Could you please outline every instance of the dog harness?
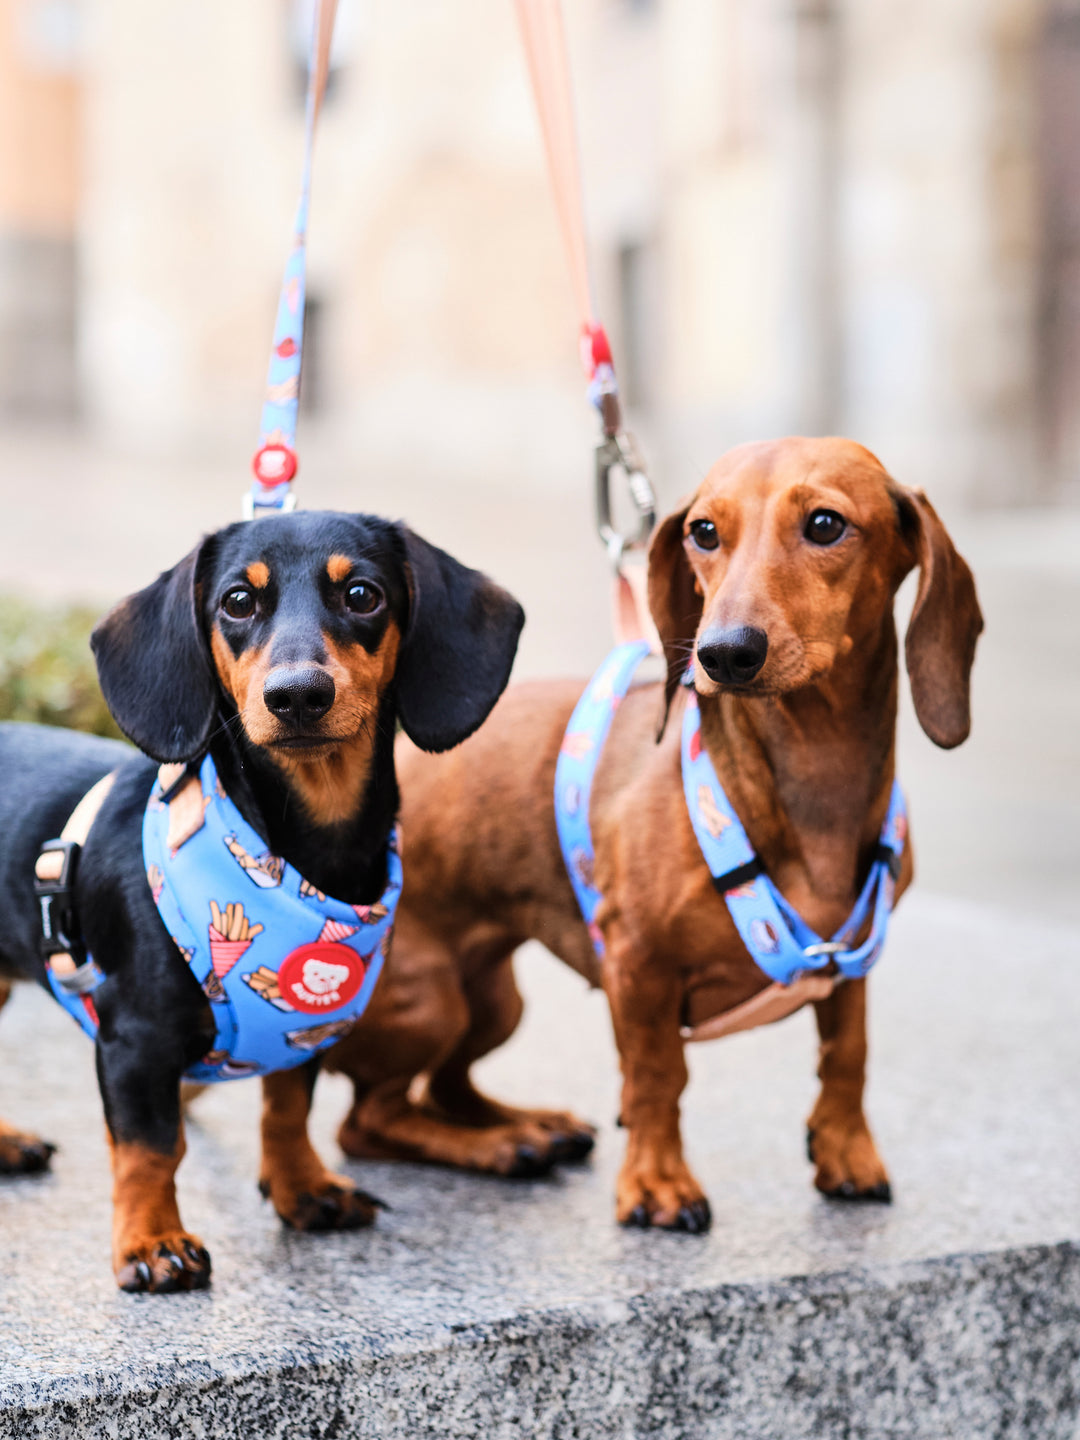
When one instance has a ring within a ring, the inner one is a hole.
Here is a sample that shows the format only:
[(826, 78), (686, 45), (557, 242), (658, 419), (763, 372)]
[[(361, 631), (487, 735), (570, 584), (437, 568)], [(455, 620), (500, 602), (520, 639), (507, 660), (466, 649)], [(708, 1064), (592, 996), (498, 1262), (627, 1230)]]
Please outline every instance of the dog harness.
[[(162, 921), (199, 982), (211, 1006), (217, 1032), (210, 1052), (186, 1073), (189, 1079), (206, 1082), (264, 1074), (300, 1065), (344, 1034), (366, 1009), (384, 962), (403, 880), (396, 831), (387, 848), (387, 887), (374, 905), (350, 905), (323, 894), (267, 847), (225, 792), (210, 756), (205, 756), (197, 774), (180, 765), (162, 766), (145, 810), (142, 837), (147, 879)], [(53, 994), (93, 1039), (99, 1029), (92, 994), (106, 978), (89, 955), (71, 974), (48, 962), (47, 971)]]
[[(696, 695), (691, 688), (683, 716), (681, 746), (682, 783), (692, 826), (713, 880), (752, 959), (775, 984), (786, 987), (833, 962), (845, 980), (865, 975), (880, 956), (893, 904), (907, 827), (904, 797), (896, 781), (870, 872), (852, 911), (840, 929), (828, 940), (817, 935), (769, 879), (722, 787), (701, 739), (700, 712)], [(557, 762), (555, 788), (556, 821), (565, 864), (596, 952), (602, 959), (605, 945), (595, 917), (602, 897), (594, 882), (594, 854), (589, 817), (592, 780), (615, 713), (650, 645), (640, 640), (617, 647), (601, 665), (573, 711)], [(870, 933), (856, 949), (852, 943), (871, 914)]]

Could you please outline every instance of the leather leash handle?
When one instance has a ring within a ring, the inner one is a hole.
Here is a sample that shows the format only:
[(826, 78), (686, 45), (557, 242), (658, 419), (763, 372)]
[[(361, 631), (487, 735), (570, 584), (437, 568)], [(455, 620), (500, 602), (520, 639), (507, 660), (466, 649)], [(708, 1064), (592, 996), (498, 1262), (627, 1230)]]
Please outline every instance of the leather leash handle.
[(259, 447), (253, 459), (254, 482), (244, 498), (244, 518), (293, 510), (296, 498), (290, 486), (298, 467), (295, 447), (302, 367), (306, 281), (306, 244), (315, 135), (326, 89), (337, 0), (315, 0), (309, 56), (303, 161), (300, 193), (293, 230), (293, 243), (287, 262), (277, 312), (261, 419)]

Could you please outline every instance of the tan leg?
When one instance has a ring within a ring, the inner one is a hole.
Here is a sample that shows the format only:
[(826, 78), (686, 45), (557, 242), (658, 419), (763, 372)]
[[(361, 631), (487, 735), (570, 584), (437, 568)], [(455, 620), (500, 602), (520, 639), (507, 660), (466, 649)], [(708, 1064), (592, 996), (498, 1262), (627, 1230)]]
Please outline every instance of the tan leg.
[(808, 1122), (808, 1153), (816, 1168), (814, 1183), (821, 1192), (839, 1198), (890, 1201), (891, 1191), (888, 1176), (867, 1125), (862, 1106), (867, 1052), (866, 1029), (866, 981), (861, 979), (840, 984), (829, 998), (814, 1004), (820, 1039), (818, 1074), (822, 1087)]
[(110, 1141), (114, 1182), (113, 1265), (118, 1285), (123, 1290), (161, 1293), (207, 1287), (211, 1271), (210, 1257), (199, 1238), (185, 1230), (181, 1224), (175, 1192), (175, 1174), (186, 1148), (182, 1126), (174, 1153), (164, 1155), (138, 1144)]
[(483, 971), (465, 991), (469, 1010), (469, 1027), (457, 1048), (430, 1078), (426, 1102), (431, 1110), (457, 1124), (477, 1127), (516, 1126), (521, 1143), (532, 1145), (541, 1154), (550, 1148), (558, 1162), (573, 1162), (584, 1158), (595, 1146), (595, 1128), (569, 1112), (537, 1108), (514, 1108), (483, 1094), (475, 1087), (469, 1071), (475, 1062), (510, 1039), (520, 1021), (525, 1007), (516, 985), (511, 951)]
[[(0, 1118), (0, 1175), (15, 1175), (37, 1173), (46, 1170), (56, 1147), (32, 1133), (23, 1131)], [(7, 1003), (11, 993), (11, 985), (5, 981), (0, 981), (0, 1010)]]
[[(529, 1112), (504, 1111), (471, 1088), (468, 1065), (511, 1033), (520, 1017), (520, 997), (500, 992), (487, 1008), (477, 1000), (486, 994), (489, 974), (499, 988), (499, 965), (478, 965), (470, 992), (465, 993), (456, 956), (436, 937), (405, 913), (399, 920), (390, 965), (363, 1020), (327, 1057), (327, 1068), (343, 1071), (353, 1080), (355, 1100), (337, 1136), (345, 1153), (356, 1158), (401, 1159), (515, 1177), (544, 1174), (559, 1158), (568, 1133), (559, 1115), (549, 1128)], [(421, 1077), (439, 1076), (438, 1085)]]
[(623, 1077), (621, 1121), (628, 1132), (627, 1150), (617, 1183), (617, 1218), (620, 1224), (703, 1232), (709, 1228), (711, 1217), (707, 1198), (683, 1158), (679, 1118), (679, 1100), (688, 1078), (679, 1025), (681, 993), (678, 977), (660, 967), (640, 963), (625, 944), (608, 936), (608, 952), (604, 972)]
[(315, 1071), (306, 1066), (263, 1077), (262, 1154), (259, 1186), (284, 1222), (294, 1229), (305, 1231), (343, 1230), (372, 1225), (381, 1202), (355, 1187), (351, 1181), (327, 1170), (310, 1142), (307, 1127)]

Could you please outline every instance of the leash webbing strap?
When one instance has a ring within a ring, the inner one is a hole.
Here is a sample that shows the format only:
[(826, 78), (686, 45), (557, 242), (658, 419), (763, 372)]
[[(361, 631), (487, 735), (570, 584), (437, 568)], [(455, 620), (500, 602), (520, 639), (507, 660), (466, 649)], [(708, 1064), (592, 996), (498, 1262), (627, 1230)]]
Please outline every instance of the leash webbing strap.
[[(624, 552), (645, 545), (655, 522), (656, 499), (634, 440), (623, 428), (618, 386), (608, 337), (596, 314), (595, 293), (588, 262), (579, 153), (566, 40), (560, 0), (515, 0), (518, 14), (580, 326), (580, 356), (587, 380), (587, 395), (601, 417), (602, 439), (596, 451), (596, 524), (614, 567), (613, 620), (618, 641), (647, 639), (654, 650), (659, 645), (644, 598), (641, 577), (630, 578), (623, 564)], [(611, 472), (622, 470), (638, 520), (637, 535), (622, 535), (613, 521), (611, 501)]]
[(296, 436), (302, 364), (306, 278), (306, 245), (315, 132), (326, 88), (337, 0), (315, 0), (309, 59), (303, 159), (300, 193), (294, 225), (292, 248), (287, 261), (277, 312), (261, 419), (259, 447), (253, 460), (254, 482), (245, 501), (246, 518), (292, 509), (296, 501), (290, 485), (297, 469)]

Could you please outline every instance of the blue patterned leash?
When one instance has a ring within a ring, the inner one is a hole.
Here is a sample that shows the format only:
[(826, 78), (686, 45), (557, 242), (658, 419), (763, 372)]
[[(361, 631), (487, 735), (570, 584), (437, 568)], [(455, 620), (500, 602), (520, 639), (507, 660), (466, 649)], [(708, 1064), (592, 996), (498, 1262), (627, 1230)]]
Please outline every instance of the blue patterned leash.
[(244, 518), (293, 510), (296, 502), (291, 483), (297, 471), (296, 436), (302, 366), (306, 280), (306, 246), (315, 132), (325, 92), (337, 0), (315, 0), (308, 70), (304, 148), (300, 195), (293, 230), (293, 244), (287, 262), (278, 306), (261, 419), (259, 447), (253, 459), (254, 482), (244, 498)]
[[(808, 972), (825, 969), (832, 961), (845, 980), (865, 975), (881, 955), (893, 904), (907, 828), (904, 800), (898, 782), (893, 784), (889, 807), (870, 872), (850, 915), (831, 938), (820, 937), (791, 906), (766, 873), (722, 787), (702, 740), (697, 695), (690, 692), (682, 722), (681, 763), (684, 793), (693, 828), (713, 880), (751, 957), (774, 982), (786, 986)], [(594, 853), (589, 816), (593, 777), (615, 713), (649, 647), (646, 641), (619, 645), (604, 661), (577, 704), (566, 731), (556, 767), (555, 796), (556, 823), (566, 867), (595, 950), (602, 959), (605, 946), (595, 918), (602, 897), (594, 881)], [(870, 933), (858, 947), (853, 944), (870, 915)]]

